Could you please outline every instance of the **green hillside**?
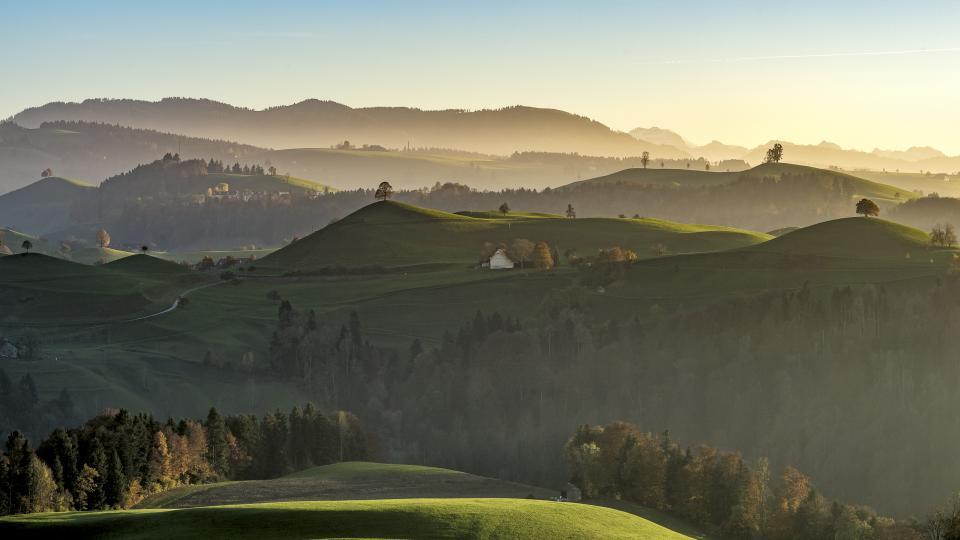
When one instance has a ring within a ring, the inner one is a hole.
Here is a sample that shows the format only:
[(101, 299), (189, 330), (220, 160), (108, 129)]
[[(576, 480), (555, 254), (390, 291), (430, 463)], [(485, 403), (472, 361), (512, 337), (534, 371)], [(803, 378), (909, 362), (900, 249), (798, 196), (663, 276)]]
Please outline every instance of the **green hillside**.
[(301, 193), (309, 191), (337, 191), (337, 189), (320, 183), (296, 177), (279, 175), (251, 175), (224, 173), (215, 173), (206, 175), (197, 181), (197, 188), (193, 193), (205, 193), (207, 188), (215, 185), (220, 182), (227, 182), (232, 190), (245, 190), (275, 192), (297, 192)]
[(266, 538), (505, 538), (528, 539), (553, 538), (594, 538), (679, 539), (688, 537), (631, 514), (608, 508), (582, 504), (520, 499), (426, 499), (310, 502), (292, 502), (221, 506), (173, 510), (143, 510), (33, 514), (0, 519), (0, 533), (7, 535), (53, 536), (77, 538), (107, 536), (129, 539), (221, 537), (261, 539)]
[(141, 502), (136, 508), (178, 508), (285, 501), (356, 500), (377, 499), (430, 498), (522, 498), (533, 496), (539, 499), (546, 499), (558, 495), (556, 491), (479, 476), (448, 469), (411, 465), (358, 462), (344, 462), (309, 469), (277, 479), (228, 482), (209, 485), (184, 486), (152, 496)]
[(569, 219), (540, 214), (511, 213), (506, 216), (480, 213), (453, 214), (385, 200), (367, 206), (341, 220), (262, 259), (261, 266), (285, 269), (307, 269), (338, 265), (353, 266), (381, 265), (385, 267), (442, 263), (476, 263), (485, 242), (509, 244), (519, 238), (546, 242), (562, 251), (572, 249), (585, 254), (616, 245), (635, 250), (642, 257), (647, 256), (651, 245), (662, 242), (671, 253), (681, 253), (734, 248), (755, 244), (770, 239), (767, 235), (731, 228), (680, 224), (662, 220), (593, 218)]
[(930, 250), (929, 236), (921, 230), (882, 219), (857, 217), (829, 221), (792, 231), (763, 244), (749, 248), (753, 250), (789, 254), (812, 255), (852, 258), (887, 258), (904, 259), (908, 253), (919, 257)]
[(168, 307), (183, 290), (204, 277), (196, 275), (151, 275), (122, 268), (118, 271), (105, 266), (91, 266), (39, 254), (0, 257), (0, 314), (0, 324), (24, 325), (80, 322), (94, 324), (101, 321), (142, 315)]
[(85, 247), (79, 249), (73, 250), (67, 253), (55, 253), (54, 256), (61, 256), (72, 261), (84, 264), (101, 264), (113, 262), (133, 255), (132, 252), (106, 247), (107, 248), (95, 247)]
[(637, 186), (655, 185), (688, 188), (729, 184), (740, 180), (768, 178), (779, 181), (785, 175), (807, 175), (812, 181), (820, 183), (843, 181), (850, 186), (849, 197), (852, 199), (866, 197), (882, 202), (894, 203), (914, 198), (918, 196), (906, 189), (877, 182), (838, 171), (784, 163), (766, 163), (741, 172), (711, 172), (683, 169), (635, 168), (627, 169), (608, 175), (569, 184), (563, 188), (574, 188), (588, 186), (616, 185)]
[(944, 275), (953, 263), (954, 249), (933, 249), (922, 231), (880, 219), (859, 217), (828, 221), (792, 231), (770, 241), (741, 249), (666, 257), (641, 261), (628, 269), (624, 280), (607, 287), (603, 294), (595, 295), (593, 302), (611, 315), (628, 316), (635, 313), (648, 317), (659, 316), (672, 310), (693, 309), (715, 302), (748, 295), (822, 287), (831, 288), (865, 283), (904, 282)]
[(87, 202), (96, 194), (96, 188), (80, 181), (59, 177), (46, 177), (20, 189), (0, 195), (0, 226), (10, 227), (15, 229), (43, 233), (65, 227), (73, 223), (71, 216), (71, 209), (74, 204)]
[(725, 184), (735, 181), (741, 172), (713, 172), (684, 169), (669, 169), (653, 167), (651, 168), (630, 168), (599, 177), (584, 180), (568, 184), (563, 188), (591, 185), (608, 185), (612, 184), (633, 185), (656, 185), (682, 187), (693, 187)]
[(189, 274), (190, 270), (174, 262), (145, 254), (131, 254), (129, 256), (118, 259), (108, 263), (104, 266), (112, 270), (128, 273), (134, 273), (142, 275), (150, 275), (171, 276)]

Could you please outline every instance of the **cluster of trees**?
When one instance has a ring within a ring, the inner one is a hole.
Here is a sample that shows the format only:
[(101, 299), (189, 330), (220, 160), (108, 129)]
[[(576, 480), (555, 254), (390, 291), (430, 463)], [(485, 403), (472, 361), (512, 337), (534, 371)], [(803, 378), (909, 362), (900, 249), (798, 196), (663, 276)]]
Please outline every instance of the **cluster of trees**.
[(300, 469), (345, 460), (361, 460), (369, 458), (369, 442), (356, 417), (343, 411), (325, 415), (309, 403), (288, 413), (278, 411), (259, 418), (253, 415), (222, 416), (212, 407), (205, 420), (171, 419), (162, 424), (146, 414), (132, 414), (124, 410), (109, 410), (74, 429), (57, 428), (34, 449), (23, 432), (15, 431), (8, 436), (0, 462), (0, 514), (71, 510), (93, 510), (130, 507), (146, 496), (180, 485), (195, 484), (227, 479), (272, 478)]
[(811, 479), (792, 466), (786, 466), (777, 480), (772, 479), (769, 462), (762, 458), (750, 464), (738, 453), (722, 451), (707, 445), (684, 449), (665, 432), (659, 435), (643, 432), (636, 426), (621, 421), (601, 426), (581, 425), (564, 447), (572, 482), (581, 488), (585, 497), (624, 499), (665, 512), (698, 525), (721, 538), (743, 540), (761, 538), (773, 540), (812, 539), (860, 539), (873, 538), (920, 539), (921, 528), (916, 522), (902, 523), (880, 516), (869, 507), (848, 505), (827, 499), (816, 490)]
[[(597, 254), (590, 256), (582, 256), (571, 250), (566, 253), (569, 264), (578, 268), (581, 273), (581, 283), (586, 286), (605, 286), (624, 278), (627, 267), (635, 263), (639, 259), (635, 251), (616, 246), (610, 248), (598, 250)], [(661, 256), (665, 251), (665, 247), (657, 243), (652, 249), (655, 253), (660, 252)]]
[[(235, 162), (232, 166), (226, 165), (221, 161), (210, 158), (206, 165), (208, 173), (225, 173), (249, 175), (264, 175), (265, 171), (264, 167), (258, 164), (249, 165), (245, 164), (241, 166), (239, 162)], [(269, 166), (266, 170), (271, 175), (276, 175), (277, 171), (275, 167)]]
[(929, 234), (931, 245), (935, 247), (942, 247), (944, 248), (951, 247), (957, 244), (957, 237), (953, 225), (948, 223), (942, 225), (937, 223), (932, 229)]

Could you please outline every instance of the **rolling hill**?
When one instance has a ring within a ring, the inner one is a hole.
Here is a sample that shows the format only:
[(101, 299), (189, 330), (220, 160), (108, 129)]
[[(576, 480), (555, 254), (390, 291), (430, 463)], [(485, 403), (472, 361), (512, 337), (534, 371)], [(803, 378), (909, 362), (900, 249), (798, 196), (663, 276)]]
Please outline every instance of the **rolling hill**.
[(546, 500), (557, 492), (434, 467), (358, 462), (347, 462), (318, 467), (273, 480), (229, 482), (182, 487), (147, 498), (134, 510), (118, 512), (70, 513), (53, 520), (52, 514), (0, 518), (0, 532), (92, 536), (106, 530), (125, 537), (150, 538), (159, 533), (165, 538), (203, 534), (207, 527), (216, 536), (230, 529), (232, 537), (300, 538), (304, 537), (417, 538), (465, 538), (508, 537), (512, 538), (583, 537), (666, 539), (702, 537), (685, 524), (640, 507), (621, 510), (587, 504), (561, 503)]
[(63, 122), (55, 121), (28, 129), (10, 122), (0, 122), (0, 184), (0, 193), (20, 188), (37, 178), (41, 170), (50, 166), (57, 175), (91, 180), (95, 183), (120, 171), (128, 170), (141, 163), (147, 163), (167, 153), (179, 153), (185, 158), (217, 159), (228, 163), (253, 161), (250, 156), (252, 152), (261, 153), (266, 149), (226, 141), (210, 140), (92, 122)]
[(825, 222), (789, 232), (761, 245), (753, 246), (747, 249), (757, 251), (797, 255), (810, 255), (834, 257), (866, 259), (886, 258), (902, 259), (909, 253), (920, 255), (931, 250), (927, 233), (908, 226), (880, 219), (862, 218), (845, 218)]
[(96, 187), (76, 180), (59, 177), (47, 177), (19, 189), (0, 196), (0, 226), (32, 232), (42, 232), (72, 225), (77, 218), (71, 214), (74, 205), (95, 201)]
[(767, 235), (730, 228), (680, 224), (661, 220), (592, 218), (572, 220), (555, 216), (524, 213), (490, 217), (486, 214), (454, 214), (391, 201), (384, 201), (367, 206), (311, 235), (274, 252), (260, 261), (260, 266), (292, 270), (304, 270), (335, 266), (379, 266), (390, 267), (443, 263), (476, 264), (485, 242), (509, 244), (516, 239), (544, 240), (561, 250), (576, 250), (586, 254), (615, 245), (635, 250), (644, 257), (653, 243), (661, 243), (674, 253), (724, 249), (749, 245), (767, 240)]
[(909, 190), (873, 181), (842, 172), (786, 163), (768, 163), (756, 166), (746, 171), (730, 172), (713, 172), (681, 169), (631, 168), (608, 175), (572, 183), (560, 189), (572, 189), (601, 186), (663, 186), (681, 188), (693, 188), (705, 186), (716, 186), (748, 181), (769, 180), (778, 183), (786, 178), (793, 177), (801, 178), (808, 183), (811, 190), (835, 183), (842, 182), (851, 200), (862, 197), (869, 197), (884, 203), (893, 203), (912, 199), (918, 196)]
[(106, 321), (136, 317), (167, 308), (184, 289), (205, 281), (202, 275), (167, 272), (144, 271), (144, 267), (158, 265), (173, 265), (162, 260), (149, 266), (140, 262), (94, 266), (87, 265), (35, 253), (0, 257), (0, 314), (0, 325), (69, 325), (80, 321), (90, 326)]
[(73, 537), (96, 537), (107, 534), (130, 539), (220, 537), (260, 539), (265, 538), (514, 538), (518, 539), (557, 538), (621, 538), (663, 540), (690, 538), (639, 517), (621, 511), (591, 505), (520, 499), (388, 499), (372, 501), (333, 501), (220, 506), (175, 510), (141, 510), (37, 514), (0, 518), (0, 532), (18, 535)]

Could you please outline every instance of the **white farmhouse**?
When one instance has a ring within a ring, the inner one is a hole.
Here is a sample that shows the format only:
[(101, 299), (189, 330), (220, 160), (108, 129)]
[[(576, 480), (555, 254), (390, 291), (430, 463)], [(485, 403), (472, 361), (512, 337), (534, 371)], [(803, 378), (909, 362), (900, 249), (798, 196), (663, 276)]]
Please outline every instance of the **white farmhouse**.
[(514, 269), (514, 263), (507, 255), (504, 249), (499, 249), (490, 257), (489, 264), (489, 269)]

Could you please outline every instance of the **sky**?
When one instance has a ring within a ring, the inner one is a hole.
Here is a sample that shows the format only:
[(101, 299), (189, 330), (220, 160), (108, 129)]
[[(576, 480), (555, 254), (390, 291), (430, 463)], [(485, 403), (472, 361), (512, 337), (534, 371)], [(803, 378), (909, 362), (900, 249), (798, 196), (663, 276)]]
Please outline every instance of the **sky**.
[(618, 130), (655, 126), (672, 129), (698, 145), (715, 140), (752, 147), (774, 139), (813, 144), (825, 140), (862, 150), (931, 146), (960, 155), (960, 31), (960, 2), (950, 1), (687, 1), (683, 0), (547, 2), (285, 1), (129, 2), (0, 0), (0, 119), (45, 102), (105, 97), (155, 100), (169, 96), (202, 97), (253, 108), (289, 104), (310, 98), (329, 99), (355, 107), (382, 105), (474, 109), (521, 105), (555, 108), (587, 116)]

